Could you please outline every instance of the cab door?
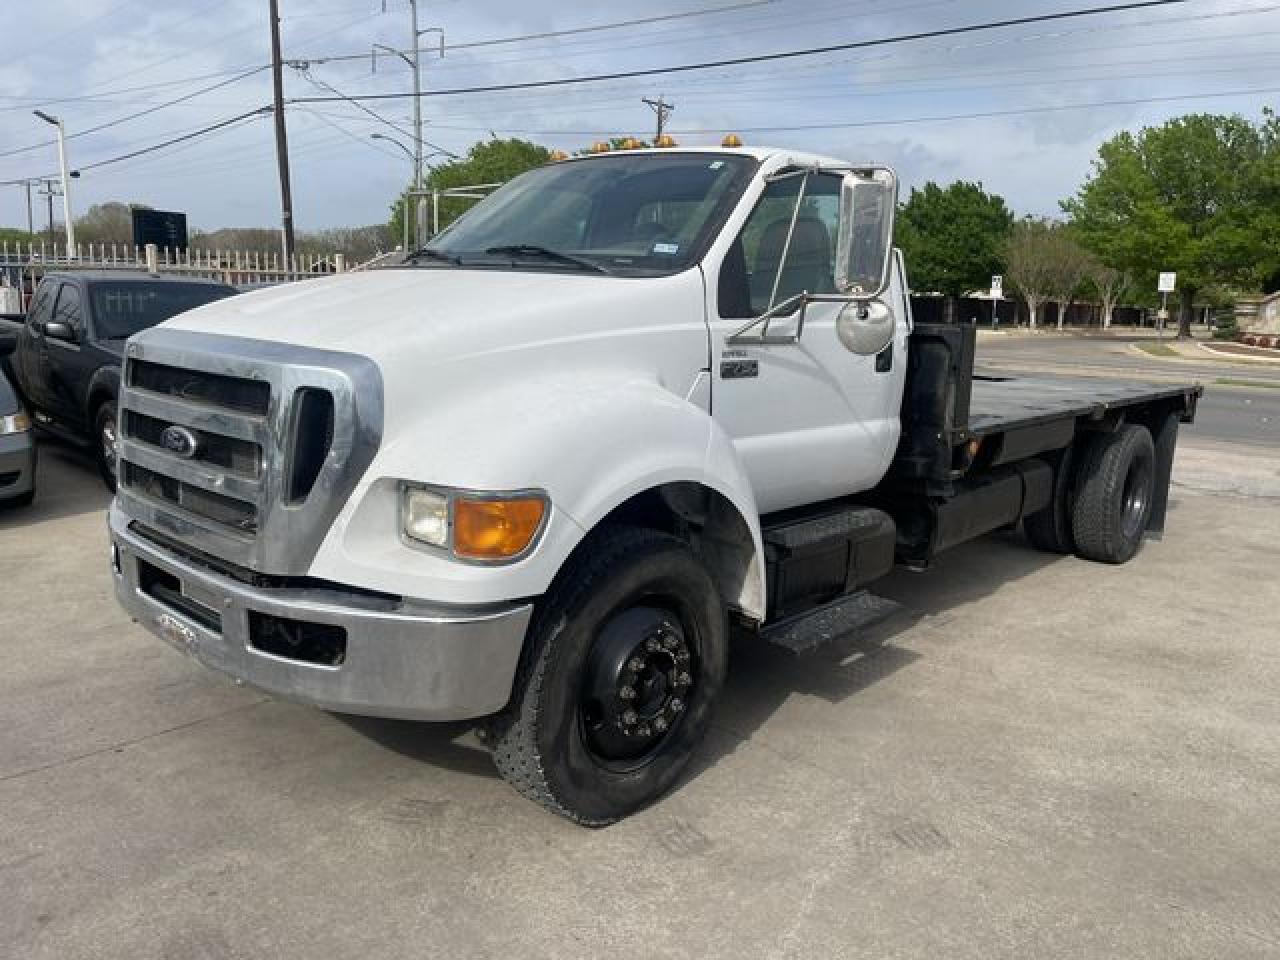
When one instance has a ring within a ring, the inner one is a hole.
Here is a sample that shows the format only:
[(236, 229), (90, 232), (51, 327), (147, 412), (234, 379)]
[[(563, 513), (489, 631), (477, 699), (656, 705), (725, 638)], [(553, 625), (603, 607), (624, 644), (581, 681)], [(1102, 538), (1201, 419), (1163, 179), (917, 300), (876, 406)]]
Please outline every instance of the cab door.
[(48, 356), (45, 340), (45, 325), (53, 318), (53, 307), (59, 285), (56, 281), (45, 280), (40, 283), (33, 297), (13, 360), (14, 371), (26, 401), (34, 408), (47, 412), (52, 405), (52, 396), (49, 389), (47, 376)]
[(47, 412), (66, 425), (83, 427), (85, 414), (81, 395), (91, 372), (86, 366), (90, 359), (85, 353), (86, 327), (80, 286), (75, 281), (63, 281), (53, 308), (52, 320), (63, 333), (55, 333), (47, 325), (44, 331), (43, 344), (44, 377), (48, 398)]
[(846, 302), (815, 302), (769, 322), (767, 343), (733, 336), (771, 307), (801, 293), (834, 295), (842, 174), (808, 171), (770, 179), (718, 266), (718, 275), (708, 285), (714, 417), (731, 438), (753, 486), (759, 510), (769, 512), (843, 496), (873, 487), (882, 478), (896, 448), (906, 349), (906, 317), (899, 317), (901, 298), (887, 295), (874, 307), (893, 312), (894, 340), (879, 355), (860, 355), (847, 347), (840, 337), (841, 314), (852, 306)]

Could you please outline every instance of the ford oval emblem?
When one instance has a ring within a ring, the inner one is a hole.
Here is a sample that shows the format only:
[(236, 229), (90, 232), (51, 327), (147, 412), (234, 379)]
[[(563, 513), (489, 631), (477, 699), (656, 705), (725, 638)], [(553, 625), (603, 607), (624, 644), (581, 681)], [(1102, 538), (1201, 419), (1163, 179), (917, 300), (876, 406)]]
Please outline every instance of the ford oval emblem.
[(184, 459), (189, 459), (195, 456), (198, 448), (198, 439), (192, 431), (184, 427), (176, 425), (172, 425), (165, 428), (160, 435), (161, 445), (168, 451)]

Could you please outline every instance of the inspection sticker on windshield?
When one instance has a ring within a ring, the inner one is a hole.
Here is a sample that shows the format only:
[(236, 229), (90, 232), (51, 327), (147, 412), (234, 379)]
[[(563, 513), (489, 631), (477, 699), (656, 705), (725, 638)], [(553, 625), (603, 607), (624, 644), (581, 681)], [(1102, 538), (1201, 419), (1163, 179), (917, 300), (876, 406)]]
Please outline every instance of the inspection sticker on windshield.
[(713, 170), (717, 170), (724, 166), (724, 161), (717, 160), (709, 164), (709, 169)]
[(673, 255), (678, 253), (679, 245), (677, 244), (662, 242), (656, 242), (653, 247), (653, 253), (658, 254), (664, 254)]

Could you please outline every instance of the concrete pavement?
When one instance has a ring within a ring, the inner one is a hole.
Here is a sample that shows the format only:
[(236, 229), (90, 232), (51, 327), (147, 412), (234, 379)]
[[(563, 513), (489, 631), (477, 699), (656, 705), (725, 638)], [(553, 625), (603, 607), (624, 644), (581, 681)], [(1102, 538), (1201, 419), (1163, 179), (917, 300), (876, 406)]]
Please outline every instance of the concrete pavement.
[[(127, 622), (110, 598), (101, 494), (90, 466), (55, 446), (45, 450), (41, 497), (33, 512), (0, 513), (0, 918), (0, 956), (23, 960), (288, 958), (865, 957), (869, 958), (1270, 957), (1280, 955), (1280, 652), (1276, 595), (1265, 578), (1280, 558), (1280, 460), (1268, 450), (1189, 445), (1179, 460), (1168, 535), (1124, 568), (1107, 568), (1033, 552), (1014, 536), (991, 537), (953, 553), (928, 575), (894, 574), (883, 589), (908, 610), (868, 635), (798, 658), (748, 642), (739, 645), (713, 736), (680, 790), (650, 810), (604, 832), (580, 830), (519, 799), (493, 773), (487, 756), (463, 727), (348, 719), (269, 700), (204, 672)], [(1259, 485), (1239, 485), (1245, 457)]]

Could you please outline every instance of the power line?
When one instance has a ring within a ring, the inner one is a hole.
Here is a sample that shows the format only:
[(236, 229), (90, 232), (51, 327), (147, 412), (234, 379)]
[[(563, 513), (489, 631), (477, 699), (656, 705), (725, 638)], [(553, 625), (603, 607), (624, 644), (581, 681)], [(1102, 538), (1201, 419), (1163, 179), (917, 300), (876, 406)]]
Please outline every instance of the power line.
[[(377, 121), (412, 139), (417, 139), (421, 143), (455, 158), (458, 156), (437, 144), (415, 137), (413, 133), (379, 114), (358, 101), (358, 98), (348, 96), (331, 84), (312, 76), (309, 71), (309, 62), (293, 60), (287, 64), (297, 70), (308, 82), (329, 90), (341, 101), (349, 103), (362, 111)], [(295, 101), (289, 100), (290, 105)]]
[[(415, 96), (429, 97), (565, 86), (604, 81), (697, 71), (812, 56), (836, 52), (918, 41), (1035, 24), (1186, 3), (1191, 0), (1137, 0), (1103, 7), (1081, 9), (904, 34), (890, 37), (857, 41), (711, 61), (592, 75), (502, 84), (447, 88), (421, 92)], [(410, 98), (416, 94), (395, 93), (357, 94), (352, 100), (385, 100)], [(333, 98), (306, 97), (290, 99), (291, 103), (332, 102)]]
[[(86, 171), (117, 163), (150, 153), (215, 132), (220, 131), (251, 118), (270, 113), (271, 106), (263, 106), (204, 126), (175, 137), (110, 158), (77, 166), (77, 171)], [(52, 179), (54, 174), (47, 174), (42, 176), (3, 181), (4, 184), (21, 183), (28, 179)]]
[[(231, 84), (267, 69), (267, 67), (258, 67), (217, 83), (122, 117), (71, 133), (66, 136), (67, 140), (82, 137), (159, 111), (168, 107), (188, 101), (196, 97)], [(27, 146), (0, 152), (0, 158), (36, 150), (55, 144), (56, 140), (49, 140)]]
[[(1200, 93), (1110, 100), (985, 111), (893, 119), (839, 122), (833, 121), (811, 124), (732, 127), (735, 133), (771, 133), (892, 126), (991, 118), (1073, 110), (1223, 98), (1280, 92), (1280, 87), (1264, 87)], [(600, 137), (616, 135), (617, 130), (538, 130), (500, 126), (496, 129), (506, 133), (530, 135)], [(725, 129), (690, 128), (669, 131), (675, 136), (721, 135)], [(493, 126), (479, 127), (446, 126), (442, 124), (440, 128), (456, 130), (491, 130)]]

